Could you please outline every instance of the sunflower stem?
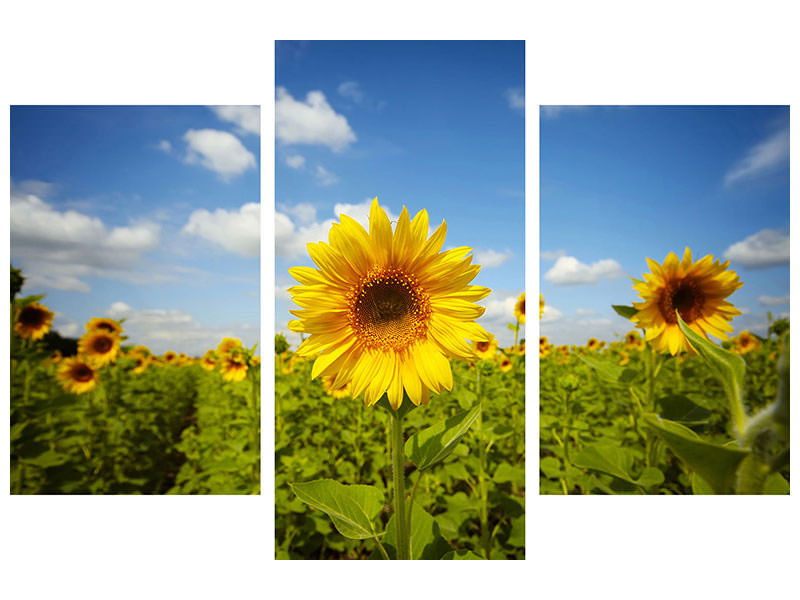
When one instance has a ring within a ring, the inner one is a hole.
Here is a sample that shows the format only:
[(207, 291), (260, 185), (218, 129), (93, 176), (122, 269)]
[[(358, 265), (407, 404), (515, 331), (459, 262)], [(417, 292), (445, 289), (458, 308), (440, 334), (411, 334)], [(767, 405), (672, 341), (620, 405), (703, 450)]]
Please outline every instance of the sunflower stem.
[(392, 410), (391, 415), (391, 422), (392, 426), (391, 437), (392, 455), (395, 519), (397, 538), (397, 560), (410, 560), (409, 535), (409, 530), (406, 518), (405, 505), (404, 457), (402, 423), (403, 418), (400, 410)]

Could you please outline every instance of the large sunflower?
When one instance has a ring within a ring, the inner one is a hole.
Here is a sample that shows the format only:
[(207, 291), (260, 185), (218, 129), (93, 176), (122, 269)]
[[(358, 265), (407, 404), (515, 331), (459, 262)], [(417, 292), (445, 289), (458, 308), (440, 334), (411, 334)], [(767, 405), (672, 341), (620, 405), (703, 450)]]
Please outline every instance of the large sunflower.
[(110, 333), (102, 329), (96, 329), (88, 332), (81, 337), (78, 343), (78, 352), (83, 355), (89, 360), (98, 366), (104, 365), (114, 361), (119, 351), (120, 341), (120, 337), (115, 333)]
[(521, 292), (523, 293), (519, 296), (515, 305), (514, 312), (516, 318), (519, 323), (525, 324), (526, 320), (525, 303), (525, 292)]
[(36, 302), (32, 302), (19, 309), (16, 312), (16, 317), (14, 325), (14, 331), (19, 337), (35, 341), (42, 338), (50, 329), (54, 314), (44, 306)]
[(722, 339), (728, 339), (727, 331), (732, 331), (731, 320), (742, 313), (724, 299), (743, 285), (735, 271), (727, 270), (730, 261), (720, 262), (709, 255), (694, 263), (690, 249), (686, 247), (682, 261), (673, 253), (669, 253), (662, 265), (648, 258), (651, 273), (644, 274), (645, 281), (639, 281), (633, 286), (644, 301), (632, 305), (639, 311), (630, 319), (646, 330), (645, 340), (652, 340), (655, 348), (675, 355), (684, 350), (693, 354), (694, 350), (685, 338), (678, 325), (676, 311), (690, 328), (707, 339), (709, 334)]
[(57, 372), (57, 378), (65, 389), (70, 392), (76, 394), (81, 394), (93, 390), (99, 381), (99, 375), (97, 370), (91, 362), (80, 356), (72, 356), (62, 360), (59, 365)]
[(330, 228), (329, 243), (308, 244), (309, 253), (318, 267), (295, 267), (288, 270), (301, 285), (288, 289), (301, 310), (290, 311), (300, 319), (290, 322), (292, 330), (311, 334), (296, 351), (301, 356), (318, 356), (312, 368), (312, 378), (322, 375), (336, 375), (335, 387), (351, 382), (353, 398), (363, 394), (366, 405), (375, 404), (385, 392), (394, 409), (400, 408), (405, 392), (414, 404), (428, 403), (430, 391), (451, 390), (453, 378), (448, 358), (474, 359), (473, 351), (465, 340), (488, 341), (492, 337), (475, 321), (486, 309), (474, 303), (491, 293), (488, 288), (468, 284), (479, 272), (480, 266), (472, 264), (471, 248), (461, 247), (441, 252), (446, 233), (445, 222), (428, 238), (428, 213), (423, 209), (411, 220), (404, 206), (393, 233), (389, 219), (375, 197), (371, 205), (369, 232), (353, 219), (345, 215)]

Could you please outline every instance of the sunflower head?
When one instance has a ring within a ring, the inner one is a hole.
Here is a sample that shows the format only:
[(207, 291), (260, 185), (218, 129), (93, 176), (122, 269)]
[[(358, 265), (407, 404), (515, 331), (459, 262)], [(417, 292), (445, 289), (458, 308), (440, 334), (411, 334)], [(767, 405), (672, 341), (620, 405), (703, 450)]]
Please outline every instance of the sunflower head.
[(208, 349), (200, 360), (201, 367), (205, 370), (212, 371), (217, 367), (218, 361), (215, 351)]
[(491, 360), (496, 355), (498, 348), (498, 344), (497, 340), (493, 338), (494, 339), (473, 342), (472, 347), (476, 356), (482, 360)]
[(414, 404), (427, 403), (431, 391), (436, 393), (453, 388), (449, 358), (475, 359), (468, 341), (491, 341), (491, 336), (473, 321), (486, 310), (474, 303), (490, 294), (490, 289), (469, 284), (481, 267), (471, 264), (471, 248), (461, 247), (442, 252), (446, 231), (445, 222), (428, 238), (428, 214), (422, 209), (412, 220), (404, 206), (394, 230), (385, 212), (376, 199), (371, 204), (368, 232), (352, 218), (342, 214), (339, 222), (332, 225), (327, 243), (308, 244), (310, 256), (318, 268), (296, 267), (288, 271), (300, 284), (289, 289), (294, 301), (302, 309), (290, 311), (297, 319), (289, 323), (290, 329), (310, 334), (297, 351), (298, 356), (315, 358), (311, 378), (321, 375), (336, 376), (335, 385), (339, 387), (351, 382), (353, 398), (363, 394), (366, 405), (373, 405), (386, 393), (392, 407), (399, 408), (406, 394)]
[(601, 346), (599, 341), (596, 338), (592, 337), (587, 341), (586, 348), (590, 351), (595, 351), (599, 350)]
[(72, 356), (62, 360), (59, 364), (56, 377), (64, 388), (66, 390), (74, 394), (81, 394), (93, 390), (99, 381), (99, 373), (94, 363), (81, 356)]
[(177, 364), (177, 354), (172, 351), (167, 351), (162, 355), (161, 360), (164, 364)]
[(216, 354), (220, 357), (225, 355), (238, 349), (243, 347), (240, 339), (236, 338), (225, 337), (218, 346), (216, 350)]
[(16, 310), (16, 316), (14, 326), (14, 333), (24, 339), (28, 339), (34, 341), (41, 339), (51, 329), (54, 313), (42, 305), (37, 302), (32, 302)]
[(525, 292), (523, 292), (518, 298), (514, 309), (514, 313), (517, 320), (520, 324), (525, 324), (526, 313), (525, 312)]
[(502, 353), (498, 355), (497, 360), (498, 365), (501, 371), (505, 373), (509, 372), (513, 368), (512, 362), (508, 356)]
[(693, 355), (694, 350), (685, 338), (678, 325), (677, 314), (693, 330), (707, 339), (709, 334), (722, 339), (728, 339), (727, 332), (732, 331), (731, 320), (741, 312), (725, 299), (742, 285), (735, 271), (728, 270), (729, 261), (721, 263), (709, 255), (693, 263), (691, 251), (687, 246), (682, 261), (673, 253), (668, 254), (663, 265), (647, 258), (652, 273), (643, 274), (645, 281), (637, 281), (633, 287), (644, 301), (632, 305), (639, 311), (631, 318), (639, 327), (647, 329), (645, 339), (653, 342), (655, 349), (669, 352), (673, 355), (685, 350)]
[(624, 366), (630, 363), (630, 359), (629, 355), (627, 351), (623, 350), (620, 354), (620, 361), (617, 363), (621, 366)]
[(539, 304), (540, 316), (540, 321), (542, 318), (545, 306), (545, 302), (541, 293), (540, 296)]
[(108, 318), (91, 318), (89, 322), (86, 323), (86, 331), (91, 332), (97, 330), (112, 334), (122, 335), (124, 331), (121, 325), (118, 321)]
[(625, 337), (625, 345), (627, 349), (642, 349), (644, 345), (644, 341), (638, 332), (634, 330), (627, 333)]
[(121, 340), (118, 334), (109, 332), (102, 329), (95, 329), (84, 334), (78, 342), (78, 353), (82, 355), (88, 360), (99, 366), (107, 364), (114, 361), (118, 355)]
[(134, 353), (131, 357), (134, 361), (134, 368), (132, 369), (132, 373), (139, 374), (145, 371), (151, 363), (151, 357), (140, 353)]
[(348, 398), (351, 397), (351, 383), (347, 382), (343, 386), (337, 387), (335, 385), (335, 376), (324, 376), (322, 379), (323, 388), (328, 395), (336, 399)]
[(230, 353), (224, 355), (220, 361), (220, 371), (224, 380), (231, 382), (238, 382), (244, 380), (247, 376), (248, 366), (246, 357), (242, 354), (238, 353)]
[(739, 354), (745, 354), (760, 348), (760, 341), (752, 334), (746, 330), (739, 333), (735, 340), (733, 351)]

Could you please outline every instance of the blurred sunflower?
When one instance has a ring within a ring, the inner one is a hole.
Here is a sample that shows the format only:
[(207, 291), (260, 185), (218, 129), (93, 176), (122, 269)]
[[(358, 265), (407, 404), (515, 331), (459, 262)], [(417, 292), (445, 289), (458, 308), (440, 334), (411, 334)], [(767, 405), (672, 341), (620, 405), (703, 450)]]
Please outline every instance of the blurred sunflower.
[(142, 354), (136, 354), (131, 357), (135, 362), (135, 366), (131, 372), (135, 374), (139, 374), (145, 371), (149, 366), (151, 361), (150, 357)]
[(735, 338), (734, 342), (733, 352), (740, 354), (745, 354), (760, 348), (760, 341), (752, 334), (748, 331), (743, 331)]
[(597, 339), (592, 337), (587, 341), (586, 348), (591, 351), (596, 351), (600, 349), (601, 348), (601, 344), (600, 343)]
[(168, 351), (163, 354), (162, 359), (163, 364), (175, 364), (177, 361), (177, 354), (172, 351)]
[(471, 248), (461, 247), (441, 252), (447, 230), (444, 222), (428, 240), (428, 213), (422, 209), (411, 221), (407, 208), (403, 208), (394, 231), (386, 214), (375, 197), (371, 205), (369, 232), (353, 219), (345, 215), (330, 228), (329, 243), (308, 244), (309, 254), (319, 268), (297, 267), (288, 270), (301, 285), (288, 289), (300, 310), (290, 311), (299, 319), (289, 322), (291, 330), (311, 334), (296, 351), (300, 356), (317, 356), (312, 371), (312, 378), (322, 375), (336, 375), (336, 387), (351, 381), (354, 398), (363, 394), (366, 405), (374, 405), (385, 392), (392, 407), (399, 408), (406, 393), (414, 405), (429, 403), (429, 393), (452, 389), (453, 378), (449, 358), (473, 359), (474, 355), (467, 341), (491, 341), (491, 336), (475, 321), (486, 309), (474, 303), (490, 294), (489, 288), (469, 284), (481, 268), (472, 264)]
[(247, 375), (248, 367), (246, 358), (243, 354), (237, 353), (223, 355), (220, 364), (220, 371), (225, 381), (236, 382), (244, 380)]
[(237, 348), (242, 347), (241, 341), (237, 338), (233, 338), (225, 337), (218, 346), (216, 350), (216, 354), (221, 357), (227, 354)]
[(16, 317), (13, 330), (19, 337), (33, 341), (43, 338), (50, 329), (54, 315), (55, 314), (37, 302), (31, 302), (23, 307), (16, 309)]
[(684, 350), (691, 354), (696, 353), (682, 333), (677, 322), (676, 310), (692, 330), (708, 339), (708, 334), (727, 340), (727, 332), (732, 331), (731, 321), (733, 317), (742, 314), (731, 303), (723, 300), (743, 285), (735, 271), (727, 270), (730, 261), (719, 263), (709, 254), (699, 261), (693, 263), (690, 249), (686, 247), (682, 261), (673, 253), (669, 253), (661, 265), (647, 257), (651, 272), (644, 274), (645, 281), (638, 281), (633, 287), (644, 301), (632, 305), (639, 311), (630, 319), (646, 330), (645, 340), (652, 340), (656, 349), (675, 355)]
[(627, 351), (624, 350), (620, 352), (620, 361), (617, 363), (621, 366), (624, 366), (630, 363), (630, 359), (629, 355)]
[(97, 329), (89, 331), (80, 338), (78, 342), (78, 353), (82, 355), (97, 366), (102, 366), (115, 360), (119, 351), (120, 342), (120, 338), (118, 334), (108, 332), (102, 329)]
[(498, 348), (498, 343), (496, 339), (489, 340), (472, 342), (472, 347), (476, 356), (482, 360), (489, 360), (493, 358), (497, 352)]
[(93, 390), (99, 381), (99, 373), (91, 362), (80, 356), (72, 356), (62, 360), (58, 368), (56, 377), (60, 381), (62, 386), (68, 391), (75, 394), (81, 394)]
[(58, 350), (56, 350), (42, 363), (48, 366), (53, 365), (57, 365), (62, 359), (62, 353)]
[(525, 310), (525, 292), (522, 292), (518, 299), (514, 309), (514, 313), (517, 320), (520, 324), (525, 324), (526, 315)]
[(642, 349), (644, 345), (644, 341), (638, 332), (639, 331), (631, 331), (626, 334), (625, 339), (625, 344), (628, 349)]
[(540, 342), (539, 351), (539, 358), (545, 358), (550, 352), (550, 345), (546, 336), (541, 336), (539, 342)]
[(205, 370), (212, 371), (217, 367), (218, 361), (214, 350), (207, 350), (203, 356), (200, 361), (201, 367)]
[(334, 385), (335, 381), (335, 376), (322, 376), (322, 382), (323, 388), (328, 395), (336, 399), (348, 398), (351, 397), (351, 390), (352, 386), (350, 382), (345, 383), (343, 386), (337, 387)]
[(502, 372), (507, 373), (512, 369), (512, 363), (509, 357), (502, 353), (499, 354), (497, 359), (498, 365)]
[(89, 332), (97, 330), (104, 331), (108, 333), (115, 333), (119, 335), (123, 334), (124, 330), (119, 322), (115, 320), (107, 318), (91, 318), (89, 322), (86, 325), (86, 331)]
[(545, 306), (545, 302), (541, 293), (540, 296), (539, 306), (540, 314), (540, 321), (542, 318)]

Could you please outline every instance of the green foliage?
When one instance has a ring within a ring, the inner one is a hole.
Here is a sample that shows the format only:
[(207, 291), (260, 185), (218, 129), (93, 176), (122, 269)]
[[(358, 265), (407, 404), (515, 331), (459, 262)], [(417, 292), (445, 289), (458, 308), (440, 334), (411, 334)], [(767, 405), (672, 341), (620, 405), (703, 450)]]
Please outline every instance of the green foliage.
[(344, 536), (351, 539), (364, 539), (376, 537), (380, 532), (376, 531), (374, 521), (383, 506), (384, 499), (382, 491), (373, 486), (359, 485), (345, 485), (330, 479), (324, 479), (309, 482), (288, 484), (300, 500), (324, 512), (330, 516), (337, 530)]
[(277, 356), (289, 349), (289, 344), (285, 337), (281, 334), (275, 334), (275, 352)]
[(24, 283), (25, 278), (22, 275), (20, 270), (10, 266), (10, 301), (13, 303), (16, 296), (20, 291)]

